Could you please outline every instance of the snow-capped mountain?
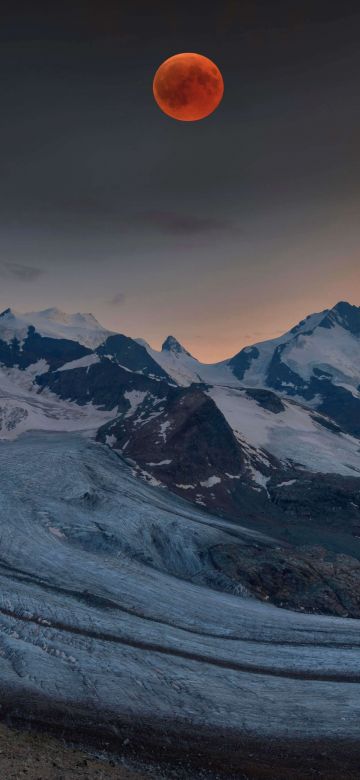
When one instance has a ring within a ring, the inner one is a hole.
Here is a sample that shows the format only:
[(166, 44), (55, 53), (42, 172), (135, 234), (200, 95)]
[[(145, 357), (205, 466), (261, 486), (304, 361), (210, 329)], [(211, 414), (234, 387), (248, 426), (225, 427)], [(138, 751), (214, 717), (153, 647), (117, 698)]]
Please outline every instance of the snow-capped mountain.
[(169, 349), (158, 352), (149, 349), (150, 353), (178, 383), (184, 385), (200, 381), (212, 385), (257, 388), (269, 388), (284, 396), (289, 396), (307, 406), (333, 418), (347, 433), (360, 436), (360, 307), (353, 306), (346, 302), (340, 302), (331, 309), (310, 315), (286, 333), (277, 338), (245, 347), (230, 360), (211, 365), (202, 364), (182, 349)]
[(279, 338), (244, 348), (231, 360), (212, 365), (203, 365), (171, 335), (166, 339), (160, 352), (153, 350), (145, 341), (107, 332), (90, 314), (65, 314), (56, 309), (23, 315), (7, 310), (0, 316), (0, 438), (13, 438), (27, 430), (89, 430), (131, 462), (136, 473), (152, 483), (164, 486), (194, 502), (235, 517), (241, 512), (268, 512), (274, 489), (278, 497), (293, 493), (309, 474), (337, 475), (348, 482), (346, 489), (357, 513), (358, 476), (360, 472), (359, 442), (360, 430), (360, 309), (341, 302), (331, 310), (310, 316)]
[(55, 307), (36, 312), (20, 314), (8, 308), (0, 314), (0, 339), (8, 343), (14, 338), (22, 342), (27, 336), (29, 327), (34, 328), (37, 333), (43, 337), (71, 340), (89, 348), (93, 349), (103, 342), (112, 333), (100, 325), (93, 315), (89, 313), (84, 314), (80, 313), (68, 314)]
[(146, 342), (142, 342), (150, 355), (167, 373), (179, 386), (187, 386), (193, 383), (224, 384), (238, 385), (239, 383), (227, 361), (221, 363), (211, 364), (203, 364), (194, 357), (172, 336), (168, 336), (163, 343), (161, 351), (154, 350)]
[(269, 387), (284, 395), (299, 399), (307, 405), (331, 417), (347, 432), (360, 436), (360, 308), (341, 301), (331, 309), (309, 317), (279, 339), (261, 343), (245, 349), (229, 361), (229, 365), (241, 384), (251, 387)]
[(284, 334), (276, 338), (245, 347), (231, 359), (213, 364), (202, 364), (172, 337), (167, 338), (160, 353), (147, 347), (156, 360), (167, 368), (187, 375), (189, 381), (209, 381), (213, 384), (224, 384), (226, 380), (251, 387), (270, 387), (292, 396), (299, 395), (309, 400), (310, 396), (314, 397), (311, 386), (312, 380), (330, 378), (333, 384), (349, 390), (355, 397), (359, 397), (360, 371), (360, 307), (353, 306), (346, 302), (340, 302), (331, 309), (310, 315)]

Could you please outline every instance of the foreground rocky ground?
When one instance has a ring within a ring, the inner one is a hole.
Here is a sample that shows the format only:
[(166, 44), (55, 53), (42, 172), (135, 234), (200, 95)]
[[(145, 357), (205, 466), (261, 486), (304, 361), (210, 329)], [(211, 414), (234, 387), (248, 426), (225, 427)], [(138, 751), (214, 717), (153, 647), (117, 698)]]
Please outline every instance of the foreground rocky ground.
[(310, 747), (285, 745), (244, 743), (240, 744), (233, 771), (227, 768), (229, 755), (233, 748), (233, 740), (224, 740), (221, 744), (213, 743), (213, 755), (208, 757), (207, 768), (199, 768), (200, 758), (196, 751), (196, 738), (185, 745), (186, 751), (175, 756), (173, 762), (156, 760), (156, 744), (153, 745), (154, 753), (150, 761), (138, 761), (132, 753), (130, 758), (78, 747), (47, 734), (20, 730), (0, 723), (0, 777), (9, 780), (78, 780), (314, 780), (358, 780), (358, 754), (352, 745), (345, 744), (337, 750), (327, 744), (315, 743)]
[(143, 780), (145, 775), (118, 765), (111, 766), (108, 760), (100, 761), (77, 749), (69, 747), (59, 740), (45, 735), (18, 731), (1, 724), (0, 729), (0, 777), (7, 780), (17, 780), (21, 778), (31, 780)]

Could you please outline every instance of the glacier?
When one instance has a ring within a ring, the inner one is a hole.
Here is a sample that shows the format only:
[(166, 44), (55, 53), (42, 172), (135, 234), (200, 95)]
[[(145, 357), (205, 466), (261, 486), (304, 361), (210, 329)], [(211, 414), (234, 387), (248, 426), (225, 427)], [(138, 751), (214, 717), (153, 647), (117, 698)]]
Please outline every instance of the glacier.
[(114, 737), (124, 722), (175, 722), (210, 731), (226, 729), (233, 733), (267, 739), (357, 739), (359, 733), (360, 621), (297, 613), (254, 600), (244, 591), (236, 595), (221, 591), (216, 570), (212, 570), (204, 552), (210, 546), (232, 538), (245, 545), (248, 538), (265, 540), (262, 535), (207, 513), (162, 489), (150, 486), (136, 479), (124, 461), (106, 446), (95, 442), (83, 433), (29, 432), (10, 442), (0, 442), (0, 682), (3, 713), (32, 722), (56, 722), (60, 729), (70, 722), (74, 730), (79, 723)]

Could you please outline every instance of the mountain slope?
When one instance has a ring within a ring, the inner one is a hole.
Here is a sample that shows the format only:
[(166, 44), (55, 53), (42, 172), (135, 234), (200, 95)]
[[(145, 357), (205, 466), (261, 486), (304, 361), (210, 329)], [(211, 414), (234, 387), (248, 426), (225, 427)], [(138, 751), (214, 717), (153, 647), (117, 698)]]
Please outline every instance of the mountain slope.
[(228, 363), (243, 385), (269, 387), (283, 394), (302, 399), (304, 403), (331, 417), (348, 433), (360, 436), (360, 308), (341, 301), (330, 310), (309, 318), (280, 339), (255, 345), (242, 351)]
[(215, 386), (207, 390), (209, 394), (223, 414), (240, 442), (245, 441), (253, 447), (264, 449), (284, 463), (289, 463), (314, 472), (335, 473), (352, 476), (360, 475), (360, 443), (357, 438), (346, 433), (329, 418), (291, 399), (281, 398), (272, 391), (255, 388), (234, 388)]
[(97, 429), (112, 417), (112, 413), (97, 408), (90, 402), (82, 406), (66, 398), (62, 399), (47, 389), (40, 393), (40, 389), (37, 384), (39, 376), (48, 369), (47, 363), (43, 360), (35, 363), (23, 371), (16, 367), (9, 368), (0, 365), (0, 439), (12, 440), (28, 430), (57, 431), (88, 431), (94, 435)]
[(222, 413), (212, 399), (198, 387), (193, 385), (188, 388), (169, 389), (165, 397), (159, 400), (145, 393), (134, 397), (133, 409), (106, 424), (99, 430), (98, 439), (109, 444), (116, 449), (134, 465), (137, 472), (153, 484), (165, 486), (196, 504), (220, 511), (227, 515), (240, 517), (242, 511), (263, 513), (264, 507), (266, 482), (272, 472), (281, 472), (281, 464), (259, 450), (251, 450), (238, 441)]

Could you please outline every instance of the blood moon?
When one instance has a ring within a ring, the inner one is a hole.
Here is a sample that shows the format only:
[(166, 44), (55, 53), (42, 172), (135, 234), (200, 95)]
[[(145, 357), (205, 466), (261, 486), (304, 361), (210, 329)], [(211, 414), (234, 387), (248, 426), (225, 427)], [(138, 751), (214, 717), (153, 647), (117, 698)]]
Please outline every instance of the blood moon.
[(211, 60), (204, 56), (196, 53), (181, 53), (171, 57), (163, 62), (156, 72), (153, 83), (153, 91), (156, 102), (162, 111), (173, 118), (182, 121), (196, 121), (204, 118), (211, 114), (218, 106), (223, 96), (224, 90), (224, 83), (220, 70)]

